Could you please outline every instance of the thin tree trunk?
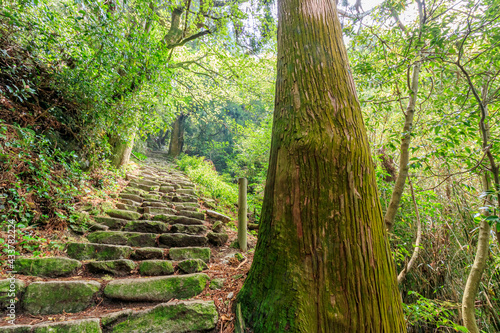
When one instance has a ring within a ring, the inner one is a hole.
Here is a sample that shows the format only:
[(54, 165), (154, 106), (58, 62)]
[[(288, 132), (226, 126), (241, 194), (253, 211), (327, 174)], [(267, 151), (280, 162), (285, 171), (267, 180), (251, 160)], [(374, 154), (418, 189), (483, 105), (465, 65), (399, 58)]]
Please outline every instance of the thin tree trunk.
[[(420, 71), (421, 71), (421, 61), (420, 63), (421, 51), (418, 54), (418, 60), (413, 66), (413, 71), (408, 104), (405, 116), (405, 121), (403, 129), (403, 134), (400, 148), (399, 171), (393, 190), (390, 202), (384, 217), (384, 221), (388, 230), (392, 229), (397, 211), (400, 204), (409, 170), (409, 149), (411, 141), (411, 136), (413, 128), (413, 122), (418, 92)], [(406, 34), (408, 34), (407, 30), (401, 22), (395, 10), (392, 7), (391, 11), (400, 29)], [(424, 18), (421, 1), (417, 1), (419, 10), (420, 30), (422, 30), (424, 23)]]
[(172, 126), (170, 142), (169, 147), (169, 155), (172, 157), (177, 157), (182, 151), (184, 143), (184, 137), (185, 121), (188, 116), (182, 113), (181, 112), (174, 122)]
[(407, 273), (410, 271), (419, 255), (422, 232), (422, 225), (418, 208), (413, 188), (412, 183), (410, 178), (408, 178), (408, 182), (410, 187), (411, 194), (417, 221), (417, 232), (416, 236), (415, 245), (412, 255), (409, 261), (398, 275), (397, 279), (399, 286), (403, 282), (406, 277)]
[(278, 69), (271, 153), (257, 247), (251, 269), (243, 287), (238, 296), (246, 323), (253, 327), (254, 332), (364, 332), (406, 332), (393, 259), (389, 250), (368, 142), (360, 108), (349, 66), (334, 2), (327, 0), (279, 0), (278, 5)]
[[(464, 326), (468, 329), (470, 333), (479, 333), (480, 331), (477, 325), (475, 317), (475, 301), (479, 288), (482, 276), (487, 263), (489, 250), (490, 227), (488, 221), (481, 219), (476, 252), (473, 265), (469, 274), (464, 291), (462, 301), (462, 309), (464, 321)], [(472, 90), (480, 109), (481, 118), (479, 126), (483, 141), (482, 146), (488, 156), (490, 163), (490, 169), (494, 179), (495, 188), (499, 186), (499, 170), (489, 147), (490, 135), (488, 120), (488, 105), (482, 102), (486, 100), (487, 95), (488, 83), (483, 86), (481, 97), (480, 97), (471, 80), (469, 75), (458, 61), (457, 65), (465, 75), (468, 81), (469, 86)], [(489, 175), (487, 171), (483, 176), (483, 192), (488, 192), (491, 188)], [(491, 205), (492, 196), (488, 195), (485, 199), (484, 206)], [(500, 194), (497, 194), (497, 205), (500, 205)], [(490, 212), (486, 211), (482, 214), (488, 216)]]

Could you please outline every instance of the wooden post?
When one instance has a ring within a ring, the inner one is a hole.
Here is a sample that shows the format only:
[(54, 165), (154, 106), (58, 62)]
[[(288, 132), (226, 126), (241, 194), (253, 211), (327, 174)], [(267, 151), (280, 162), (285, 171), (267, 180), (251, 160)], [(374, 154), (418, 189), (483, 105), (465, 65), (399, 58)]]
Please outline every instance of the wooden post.
[(244, 252), (248, 251), (247, 250), (247, 186), (248, 182), (246, 178), (238, 178), (239, 190), (238, 215), (238, 241), (240, 249)]

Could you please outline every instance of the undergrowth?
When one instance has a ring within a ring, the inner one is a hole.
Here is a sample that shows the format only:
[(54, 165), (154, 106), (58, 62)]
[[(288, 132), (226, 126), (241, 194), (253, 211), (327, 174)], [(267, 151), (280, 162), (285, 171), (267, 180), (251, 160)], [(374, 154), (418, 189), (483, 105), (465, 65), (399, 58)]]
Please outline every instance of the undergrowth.
[[(217, 172), (212, 164), (203, 157), (190, 156), (186, 155), (181, 155), (176, 161), (179, 168), (187, 174), (191, 180), (201, 186), (201, 191), (203, 194), (219, 201), (219, 203), (227, 209), (234, 213), (237, 213), (238, 193), (238, 184), (228, 182)], [(248, 212), (260, 212), (260, 207), (263, 205), (260, 199), (248, 193)]]

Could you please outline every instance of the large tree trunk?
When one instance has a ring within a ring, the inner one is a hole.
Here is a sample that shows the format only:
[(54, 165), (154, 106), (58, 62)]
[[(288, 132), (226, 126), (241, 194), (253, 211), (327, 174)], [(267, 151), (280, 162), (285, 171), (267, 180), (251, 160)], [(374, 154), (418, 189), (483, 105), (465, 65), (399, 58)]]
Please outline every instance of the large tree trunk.
[(134, 145), (135, 137), (135, 132), (126, 138), (119, 138), (116, 143), (113, 153), (113, 165), (118, 168), (125, 165), (129, 163), (131, 153)]
[(188, 116), (182, 113), (181, 112), (174, 122), (172, 126), (170, 142), (169, 147), (169, 152), (168, 154), (172, 157), (177, 157), (182, 151), (184, 143), (184, 137), (185, 121)]
[(348, 63), (334, 1), (324, 0), (278, 0), (279, 25), (278, 32), (278, 74), (270, 161), (258, 241), (253, 263), (247, 279), (238, 296), (246, 322), (253, 326), (254, 332), (386, 332), (397, 333), (406, 331), (393, 261), (388, 245), (365, 128)]

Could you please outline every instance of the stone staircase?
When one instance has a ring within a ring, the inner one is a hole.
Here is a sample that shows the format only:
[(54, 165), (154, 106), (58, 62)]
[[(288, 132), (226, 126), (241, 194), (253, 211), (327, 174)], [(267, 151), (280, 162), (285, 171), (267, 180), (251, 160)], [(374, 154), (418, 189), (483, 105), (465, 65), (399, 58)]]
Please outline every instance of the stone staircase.
[(67, 256), (35, 258), (17, 258), (15, 264), (16, 280), (0, 280), (0, 305), (4, 308), (9, 305), (8, 290), (16, 289), (16, 315), (25, 314), (32, 317), (61, 314), (67, 315), (70, 320), (29, 325), (14, 325), (0, 326), (0, 332), (209, 332), (214, 330), (218, 321), (217, 309), (213, 302), (192, 298), (202, 294), (212, 284), (206, 272), (212, 256), (212, 250), (228, 242), (228, 235), (224, 233), (222, 221), (227, 221), (228, 217), (213, 211), (200, 209), (200, 200), (193, 184), (164, 160), (165, 159), (148, 158), (148, 164), (141, 167), (138, 175), (126, 175), (130, 183), (117, 197), (116, 208), (107, 210), (105, 216), (98, 216), (86, 227), (90, 232), (76, 241), (67, 243), (65, 250)]

